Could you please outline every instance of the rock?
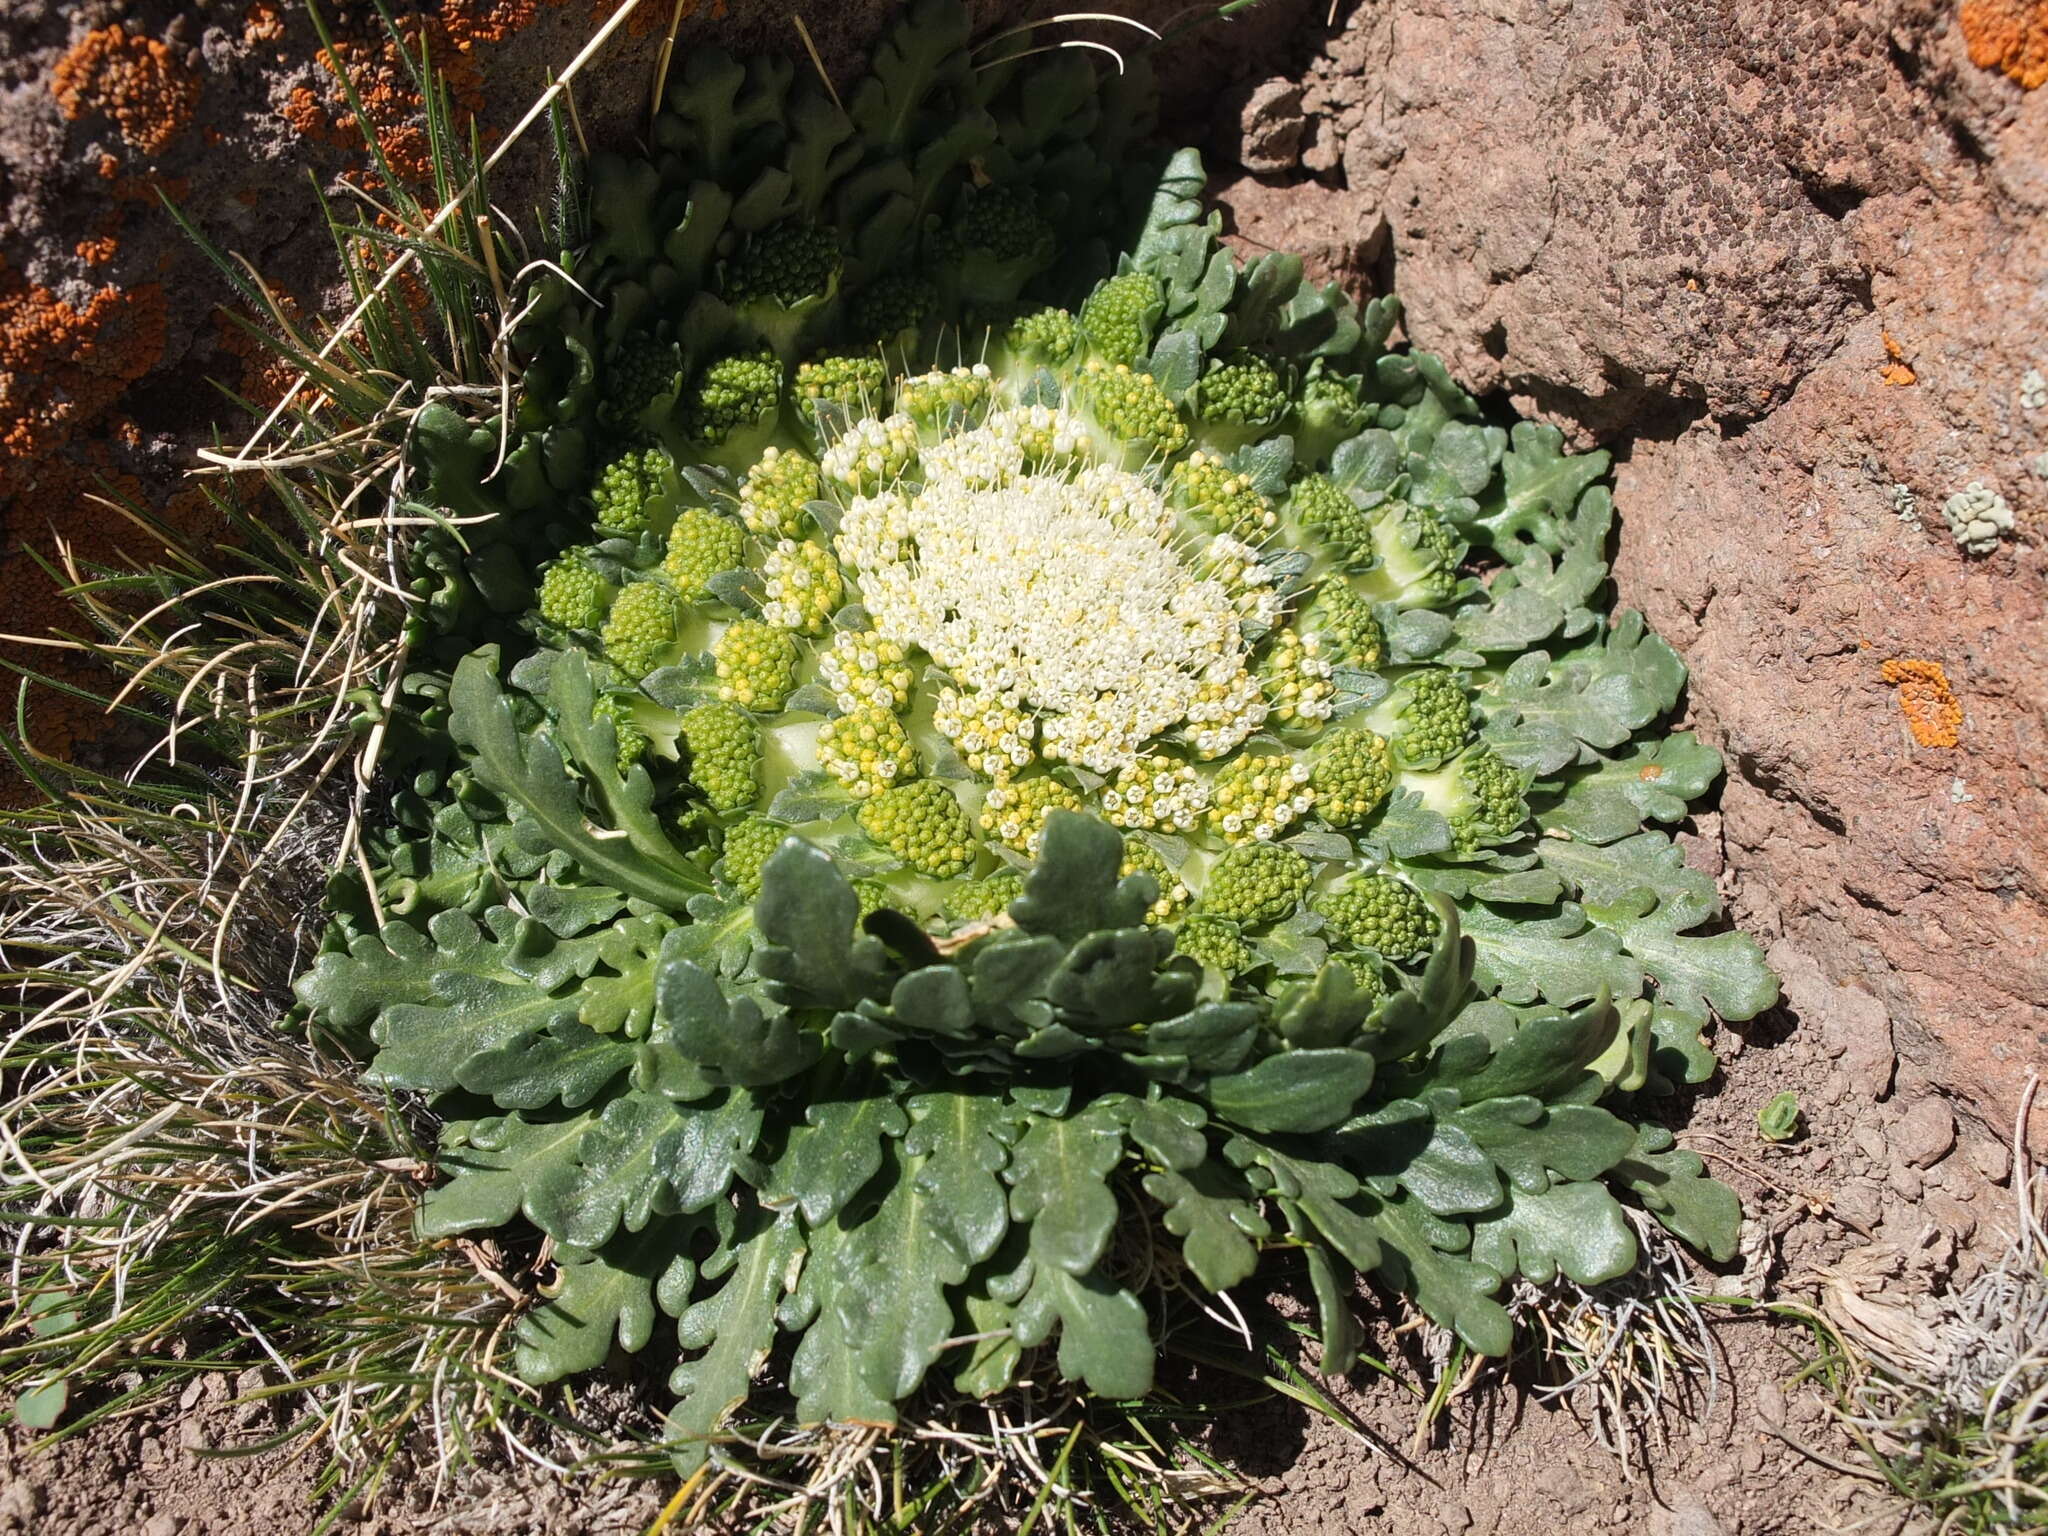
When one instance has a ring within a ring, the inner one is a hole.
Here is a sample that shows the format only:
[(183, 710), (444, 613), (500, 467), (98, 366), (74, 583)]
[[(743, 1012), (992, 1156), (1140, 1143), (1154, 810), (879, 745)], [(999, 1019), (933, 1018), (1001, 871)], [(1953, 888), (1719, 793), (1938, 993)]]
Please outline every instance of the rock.
[(1985, 1136), (1973, 1136), (1964, 1142), (1964, 1150), (1970, 1162), (1984, 1178), (1995, 1184), (2003, 1184), (2011, 1173), (2011, 1154), (2004, 1142)]
[(26, 1478), (17, 1476), (8, 1480), (0, 1489), (0, 1530), (28, 1532), (33, 1530), (41, 1508), (42, 1499), (40, 1487)]
[(1881, 1098), (1891, 1087), (1896, 1061), (1891, 1023), (1882, 1005), (1861, 987), (1831, 983), (1813, 956), (1786, 940), (1771, 945), (1768, 958), (1781, 979), (1786, 1004), (1797, 1013), (1803, 1024), (1813, 1024), (1826, 1051), (1837, 1060), (1848, 1090), (1869, 1101)]
[(146, 1521), (140, 1528), (139, 1536), (178, 1536), (185, 1524), (183, 1520), (168, 1514), (158, 1514)]
[(1867, 1235), (1877, 1226), (1882, 1214), (1882, 1200), (1880, 1187), (1869, 1179), (1855, 1179), (1846, 1183), (1833, 1193), (1830, 1203), (1835, 1212), (1848, 1224)]
[[(2048, 326), (2048, 289), (2026, 276), (2048, 269), (2048, 90), (2026, 92), (1971, 63), (1946, 2), (1895, 0), (1816, 6), (1804, 0), (1615, 0), (1601, 6), (1389, 0), (1368, 8), (1309, 70), (1303, 110), (1322, 115), (1346, 147), (1332, 197), (1266, 187), (1238, 210), (1251, 249), (1280, 229), (1359, 289), (1391, 281), (1405, 299), (1407, 332), (1470, 382), (1500, 388), (1580, 434), (1620, 438), (1618, 586), (1688, 661), (1694, 722), (1729, 759), (1720, 820), (1734, 917), (1809, 962), (1795, 1011), (1824, 996), (1859, 1094), (1882, 1096), (1895, 1050), (2004, 1119), (2048, 1042), (2048, 799), (2039, 792), (2039, 680), (2048, 666), (2048, 482), (2024, 468), (2048, 443), (2019, 398)], [(1895, 658), (1940, 663), (1963, 712), (1954, 749), (1921, 743), (1882, 667)], [(2017, 536), (1983, 559), (1963, 557), (1939, 519), (1942, 501), (1975, 478), (2009, 499)], [(2048, 1095), (2036, 1110), (2048, 1145)]]
[(1952, 1195), (1940, 1190), (1929, 1190), (1924, 1193), (1923, 1202), (1927, 1212), (1959, 1245), (1967, 1242), (1977, 1229), (1977, 1217), (1967, 1204)]
[(1291, 173), (1299, 168), (1305, 121), (1302, 115), (1303, 85), (1287, 79), (1269, 79), (1253, 87), (1239, 115), (1240, 134), (1236, 154), (1237, 162), (1254, 175), (1271, 176)]
[(1956, 1128), (1953, 1116), (1945, 1104), (1935, 1097), (1926, 1097), (1914, 1103), (1891, 1130), (1891, 1144), (1896, 1155), (1912, 1166), (1921, 1169), (1929, 1168), (1949, 1154), (1956, 1142)]
[(1652, 1505), (1648, 1521), (1650, 1536), (1723, 1536), (1723, 1527), (1696, 1494), (1688, 1489), (1674, 1493), (1668, 1507), (1661, 1504)]
[(1888, 1170), (1888, 1184), (1892, 1191), (1905, 1201), (1919, 1201), (1923, 1192), (1923, 1179), (1918, 1170), (1909, 1163), (1895, 1157)]

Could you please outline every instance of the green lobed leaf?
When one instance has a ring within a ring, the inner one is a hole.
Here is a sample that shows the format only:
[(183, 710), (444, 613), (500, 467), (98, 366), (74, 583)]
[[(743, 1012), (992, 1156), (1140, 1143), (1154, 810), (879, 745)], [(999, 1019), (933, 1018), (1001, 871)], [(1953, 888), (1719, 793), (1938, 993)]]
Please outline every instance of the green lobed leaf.
[(1518, 1273), (1535, 1284), (1546, 1284), (1561, 1272), (1580, 1285), (1593, 1286), (1620, 1278), (1637, 1264), (1637, 1240), (1619, 1205), (1601, 1184), (1588, 1182), (1559, 1183), (1539, 1193), (1511, 1188), (1500, 1210), (1479, 1218), (1473, 1225), (1472, 1256), (1475, 1261), (1506, 1276)]
[(784, 1296), (796, 1284), (805, 1249), (799, 1220), (793, 1212), (774, 1217), (757, 1213), (732, 1245), (716, 1250), (699, 1271), (706, 1280), (724, 1280), (718, 1291), (690, 1305), (677, 1321), (678, 1342), (691, 1355), (671, 1374), (670, 1387), (679, 1400), (666, 1419), (667, 1438), (678, 1470), (686, 1476), (706, 1461), (710, 1441), (748, 1394), (754, 1375), (776, 1341), (778, 1309)]
[(471, 770), (482, 785), (524, 807), (549, 846), (568, 854), (589, 877), (668, 910), (682, 910), (691, 895), (709, 888), (709, 880), (666, 839), (646, 802), (644, 774), (638, 790), (619, 789), (618, 802), (629, 812), (628, 839), (599, 838), (588, 823), (575, 786), (567, 775), (562, 754), (544, 728), (522, 739), (495, 673), (495, 654), (487, 648), (462, 658), (449, 691), (454, 738), (474, 754)]

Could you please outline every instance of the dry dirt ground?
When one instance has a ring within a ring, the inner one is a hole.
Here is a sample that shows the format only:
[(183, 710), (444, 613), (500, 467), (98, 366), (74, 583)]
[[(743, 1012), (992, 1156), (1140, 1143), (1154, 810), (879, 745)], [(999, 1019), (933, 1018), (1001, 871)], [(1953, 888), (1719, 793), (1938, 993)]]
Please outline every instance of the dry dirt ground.
[[(1617, 453), (1620, 598), (1645, 610), (1693, 668), (1692, 722), (1730, 758), (1726, 789), (1685, 841), (1784, 976), (1786, 1006), (1722, 1040), (1723, 1076), (1673, 1109), (1673, 1125), (1744, 1197), (1751, 1224), (1743, 1261), (1702, 1288), (1916, 1315), (1928, 1296), (1968, 1280), (2012, 1220), (2004, 1130), (2027, 1071), (2048, 1061), (2048, 583), (2048, 412), (2024, 381), (2048, 363), (2048, 98), (2029, 48), (2048, 52), (2048, 7), (2035, 0), (1580, 0), (1272, 0), (1254, 23), (1195, 42), (1173, 62), (1174, 128), (1206, 149), (1237, 239), (1297, 249), (1360, 295), (1398, 286), (1415, 342), (1444, 353), (1460, 376)], [(0, 417), (7, 604), (27, 602), (17, 540), (89, 519), (81, 477), (112, 475), (163, 510), (177, 506), (175, 471), (197, 436), (188, 380), (214, 371), (260, 393), (261, 375), (197, 309), (163, 304), (205, 280), (152, 203), (157, 186), (211, 211), (209, 228), (315, 304), (323, 255), (301, 207), (306, 166), (328, 175), (345, 161), (295, 7), (19, 0), (0, 13)], [(1384, 1382), (1341, 1391), (1377, 1446), (1292, 1409), (1231, 1418), (1214, 1447), (1264, 1492), (1234, 1530), (1530, 1533), (1646, 1526), (1656, 1536), (1897, 1529), (1903, 1518), (1856, 1464), (1800, 1370), (1802, 1330), (1713, 1307), (1718, 1383), (1679, 1402), (1642, 1458), (1618, 1459), (1519, 1376), (1474, 1384), (1425, 1446), (1410, 1451), (1417, 1399)], [(236, 1533), (300, 1530), (315, 1499), (315, 1459), (293, 1450), (248, 1454), (282, 1426), (224, 1378), (42, 1455), (13, 1435), (0, 1445), (0, 1532)], [(620, 1483), (563, 1490), (546, 1473), (495, 1466), (439, 1486), (415, 1477), (345, 1531), (640, 1531), (665, 1491)], [(478, 98), (519, 102), (590, 23), (588, 4), (444, 3), (468, 32)], [(1964, 560), (1941, 523), (1942, 501), (1973, 480), (2007, 497), (2020, 530), (1988, 559)], [(1957, 706), (1948, 738), (1884, 674), (1896, 660), (1938, 665)], [(728, 17), (691, 23), (737, 48), (784, 42), (784, 6), (735, 0)], [(642, 36), (584, 103), (593, 123), (634, 110), (651, 42)], [(807, 8), (828, 61), (844, 60), (885, 3)], [(1755, 1112), (1783, 1087), (1800, 1093), (1808, 1130), (1787, 1147), (1759, 1140)], [(111, 28), (128, 71), (104, 69)]]

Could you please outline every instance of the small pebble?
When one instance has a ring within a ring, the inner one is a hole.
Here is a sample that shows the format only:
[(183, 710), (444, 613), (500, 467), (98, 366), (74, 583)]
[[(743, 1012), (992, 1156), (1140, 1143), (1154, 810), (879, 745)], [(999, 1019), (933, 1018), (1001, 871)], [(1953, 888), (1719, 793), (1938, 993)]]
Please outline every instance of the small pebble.
[(1913, 1104), (1892, 1130), (1891, 1146), (1903, 1160), (1920, 1169), (1930, 1168), (1948, 1154), (1956, 1143), (1956, 1129), (1953, 1115), (1938, 1098), (1926, 1097)]

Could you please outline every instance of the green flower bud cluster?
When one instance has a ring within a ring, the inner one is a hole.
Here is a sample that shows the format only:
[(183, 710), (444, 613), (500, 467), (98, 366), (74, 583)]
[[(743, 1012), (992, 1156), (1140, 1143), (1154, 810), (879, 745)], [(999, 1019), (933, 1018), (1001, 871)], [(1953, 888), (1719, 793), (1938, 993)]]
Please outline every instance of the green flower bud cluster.
[(762, 561), (764, 599), (761, 614), (768, 623), (806, 635), (823, 634), (844, 600), (844, 586), (840, 571), (830, 552), (818, 544), (782, 538)]
[(680, 716), (680, 735), (687, 752), (687, 772), (690, 780), (704, 795), (711, 808), (723, 816), (750, 806), (758, 796), (761, 753), (758, 728), (746, 710), (732, 703), (717, 701), (697, 705)]
[(943, 905), (944, 914), (957, 923), (981, 923), (994, 919), (1004, 913), (1009, 904), (1022, 896), (1024, 889), (1023, 876), (1012, 870), (1002, 869), (984, 879), (959, 882), (948, 889)]
[(1185, 832), (1196, 829), (1211, 800), (1208, 780), (1193, 766), (1166, 755), (1154, 754), (1140, 758), (1122, 770), (1101, 795), (1103, 811), (1112, 823), (1122, 828)]
[(1228, 848), (1210, 871), (1201, 890), (1200, 904), (1202, 911), (1232, 920), (1242, 928), (1271, 924), (1293, 913), (1307, 893), (1314, 874), (1308, 859), (1293, 850), (1267, 841)]
[(900, 381), (897, 390), (897, 409), (926, 429), (935, 429), (948, 422), (977, 420), (989, 405), (994, 393), (993, 377), (985, 363), (942, 371), (935, 371)]
[(1362, 509), (1327, 476), (1315, 474), (1298, 481), (1291, 490), (1290, 509), (1292, 520), (1332, 553), (1348, 563), (1370, 560), (1375, 515)]
[(916, 461), (920, 445), (916, 425), (908, 416), (899, 414), (878, 420), (871, 417), (857, 421), (826, 450), (820, 462), (824, 478), (859, 495), (872, 495), (903, 477)]
[(1063, 309), (1047, 308), (1022, 317), (1012, 325), (1005, 339), (1005, 348), (1015, 357), (1033, 365), (1051, 368), (1061, 368), (1071, 360), (1081, 343), (1080, 327), (1071, 313)]
[(718, 573), (742, 567), (745, 538), (743, 529), (732, 521), (704, 507), (683, 507), (671, 527), (662, 569), (677, 591), (691, 600), (704, 594), (709, 579)]
[(1269, 706), (1269, 718), (1282, 730), (1297, 727), (1318, 727), (1333, 714), (1335, 690), (1330, 678), (1333, 669), (1324, 655), (1320, 637), (1285, 628), (1276, 631), (1261, 655), (1258, 672)]
[(763, 870), (768, 860), (780, 846), (791, 829), (764, 816), (750, 816), (726, 831), (718, 873), (749, 901), (759, 895), (763, 884)]
[(733, 354), (711, 362), (686, 393), (683, 405), (684, 429), (693, 440), (713, 447), (722, 444), (737, 431), (759, 427), (773, 420), (780, 407), (783, 382), (783, 367), (771, 350), (755, 353)]
[(1366, 825), (1387, 801), (1393, 784), (1394, 771), (1387, 741), (1368, 729), (1350, 728), (1327, 735), (1317, 744), (1310, 773), (1310, 783), (1319, 815), (1333, 827), (1348, 828)]
[(1395, 963), (1425, 955), (1441, 926), (1422, 895), (1406, 883), (1383, 873), (1354, 878), (1341, 888), (1314, 898), (1310, 906), (1324, 917), (1328, 930), (1348, 945), (1375, 951)]
[(966, 198), (943, 243), (955, 257), (968, 252), (982, 252), (1000, 262), (1024, 261), (1042, 263), (1053, 258), (1055, 237), (1053, 229), (1040, 212), (1037, 199), (1029, 188), (994, 185), (976, 189)]
[(1447, 818), (1458, 852), (1470, 854), (1486, 846), (1508, 841), (1521, 831), (1529, 815), (1524, 797), (1528, 780), (1485, 745), (1470, 747), (1456, 759), (1431, 773), (1406, 775), (1405, 782), (1417, 788), (1425, 807)]
[(858, 799), (869, 799), (895, 784), (906, 783), (919, 774), (919, 756), (903, 723), (888, 709), (877, 706), (863, 706), (822, 724), (817, 743), (818, 762)]
[(665, 584), (652, 580), (631, 582), (616, 595), (600, 637), (606, 658), (626, 676), (637, 680), (659, 665), (676, 640), (678, 613), (675, 597)]
[(658, 397), (678, 387), (681, 359), (676, 344), (637, 333), (622, 340), (607, 363), (603, 377), (605, 399), (604, 414), (616, 425), (628, 425)]
[(739, 257), (727, 266), (724, 296), (734, 305), (768, 302), (790, 308), (826, 297), (836, 289), (844, 257), (837, 238), (830, 230), (802, 223), (788, 223), (754, 236)]
[(1094, 357), (1112, 365), (1131, 365), (1150, 350), (1153, 329), (1164, 305), (1158, 280), (1142, 271), (1132, 271), (1103, 282), (1092, 292), (1080, 311), (1078, 326)]
[(796, 398), (807, 405), (826, 403), (849, 412), (874, 410), (881, 401), (888, 382), (888, 368), (878, 355), (842, 354), (823, 357), (802, 363), (797, 370), (792, 391)]
[(1162, 854), (1148, 844), (1134, 837), (1126, 837), (1123, 843), (1123, 857), (1119, 872), (1120, 879), (1141, 873), (1152, 877), (1158, 892), (1147, 909), (1145, 921), (1150, 925), (1173, 923), (1189, 906), (1193, 896), (1190, 889)]
[(1255, 960), (1253, 952), (1243, 939), (1237, 924), (1229, 919), (1212, 914), (1197, 912), (1180, 923), (1175, 930), (1176, 951), (1194, 960), (1206, 970), (1218, 972), (1228, 979), (1251, 969)]
[(545, 622), (563, 629), (594, 631), (602, 624), (613, 597), (613, 588), (596, 569), (572, 551), (553, 562), (544, 571), (538, 598), (539, 613)]
[(816, 463), (801, 453), (770, 445), (749, 472), (739, 491), (740, 518), (749, 532), (762, 539), (794, 538), (802, 533), (806, 505), (821, 498), (821, 481)]
[(590, 493), (596, 523), (605, 531), (626, 534), (641, 532), (650, 526), (658, 500), (674, 476), (674, 465), (666, 450), (658, 446), (624, 451), (608, 463), (600, 473)]
[(1188, 429), (1174, 404), (1155, 379), (1122, 363), (1112, 365), (1093, 358), (1084, 367), (1075, 386), (1076, 396), (1104, 432), (1142, 458), (1164, 458), (1181, 452), (1188, 440)]
[(848, 328), (854, 339), (887, 345), (913, 337), (938, 307), (940, 296), (936, 285), (918, 273), (899, 272), (883, 274), (853, 296), (849, 304)]
[(756, 619), (741, 619), (733, 622), (717, 640), (713, 653), (720, 699), (755, 711), (779, 710), (796, 687), (800, 653), (796, 638), (788, 631)]
[(1286, 413), (1291, 403), (1285, 383), (1271, 364), (1249, 352), (1241, 350), (1213, 368), (1197, 386), (1197, 411), (1203, 422), (1265, 430), (1277, 424)]
[(1334, 663), (1372, 672), (1384, 664), (1387, 653), (1385, 632), (1369, 603), (1360, 597), (1343, 580), (1330, 580), (1318, 588), (1304, 615), (1309, 627), (1324, 638)]
[(967, 872), (974, 863), (978, 843), (971, 818), (951, 791), (937, 780), (923, 779), (882, 790), (862, 803), (855, 819), (863, 834), (913, 870), (934, 879), (952, 879)]
[(820, 656), (819, 677), (833, 692), (838, 709), (846, 713), (872, 706), (899, 713), (909, 705), (913, 679), (905, 647), (873, 630), (840, 630), (834, 634), (829, 648)]
[(1063, 781), (1048, 774), (1024, 779), (998, 779), (987, 793), (979, 820), (981, 829), (1017, 852), (1031, 854), (1037, 851), (1047, 817), (1055, 809), (1080, 810), (1085, 805), (1080, 793)]
[(1206, 527), (1220, 530), (1237, 540), (1255, 543), (1272, 533), (1279, 519), (1269, 500), (1256, 490), (1250, 477), (1227, 469), (1219, 457), (1198, 451), (1173, 466), (1168, 483), (1176, 502)]
[(1273, 840), (1304, 816), (1315, 803), (1310, 766), (1285, 755), (1244, 755), (1231, 760), (1216, 776), (1208, 816), (1211, 829), (1231, 844)]
[(598, 699), (596, 713), (609, 720), (613, 726), (617, 748), (616, 766), (622, 776), (642, 758), (649, 744), (649, 739), (640, 729), (635, 719), (631, 700), (624, 696), (607, 694)]
[(1365, 716), (1366, 723), (1387, 737), (1397, 763), (1406, 768), (1433, 768), (1464, 748), (1470, 736), (1472, 710), (1467, 691), (1457, 672), (1433, 666), (1403, 674), (1389, 694)]

